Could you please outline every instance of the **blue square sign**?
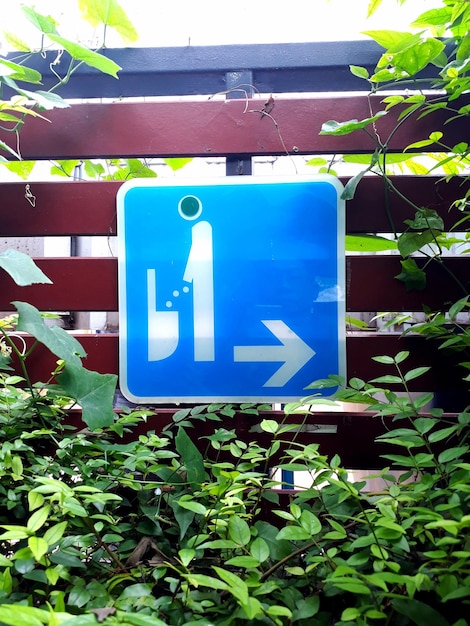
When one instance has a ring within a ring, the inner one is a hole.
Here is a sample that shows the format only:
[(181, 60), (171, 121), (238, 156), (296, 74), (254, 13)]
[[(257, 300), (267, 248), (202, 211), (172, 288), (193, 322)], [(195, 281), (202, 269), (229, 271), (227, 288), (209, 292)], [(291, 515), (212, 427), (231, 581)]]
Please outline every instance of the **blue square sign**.
[(206, 180), (165, 181), (137, 180), (126, 182), (118, 192), (120, 347), (120, 386), (125, 397), (135, 403), (262, 402), (284, 402), (297, 400), (309, 394), (306, 388), (313, 380), (333, 374), (344, 374), (344, 204), (341, 198), (342, 185), (332, 176), (283, 179), (245, 176)]

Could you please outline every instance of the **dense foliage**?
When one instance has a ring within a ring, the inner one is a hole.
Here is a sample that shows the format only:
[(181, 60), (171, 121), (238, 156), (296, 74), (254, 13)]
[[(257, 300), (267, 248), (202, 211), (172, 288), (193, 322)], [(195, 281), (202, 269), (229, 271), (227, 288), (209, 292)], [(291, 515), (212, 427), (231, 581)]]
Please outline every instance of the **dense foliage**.
[[(37, 624), (83, 626), (99, 623), (143, 626), (205, 624), (307, 624), (348, 626), (354, 624), (423, 624), (465, 626), (469, 599), (470, 466), (466, 461), (470, 414), (464, 410), (455, 420), (444, 419), (439, 408), (420, 414), (430, 395), (411, 399), (383, 388), (381, 382), (352, 381), (353, 388), (343, 392), (372, 404), (375, 414), (395, 423), (380, 439), (391, 446), (385, 461), (405, 468), (399, 480), (386, 469), (380, 472), (387, 485), (381, 493), (362, 492), (363, 484), (351, 481), (337, 456), (329, 460), (319, 452), (318, 445), (296, 443), (298, 425), (261, 418), (259, 408), (244, 406), (236, 409), (251, 416), (255, 431), (249, 444), (237, 438), (234, 406), (218, 405), (181, 410), (159, 436), (149, 429), (151, 414), (141, 410), (120, 415), (110, 427), (77, 430), (68, 426), (60, 389), (52, 385), (38, 395), (17, 389), (18, 376), (3, 374), (1, 399), (0, 544), (0, 622), (14, 626)], [(275, 465), (285, 470), (309, 472), (313, 486), (287, 497), (267, 471)], [(378, 362), (395, 365), (401, 389), (426, 369), (405, 371), (406, 352), (393, 357), (377, 357)]]

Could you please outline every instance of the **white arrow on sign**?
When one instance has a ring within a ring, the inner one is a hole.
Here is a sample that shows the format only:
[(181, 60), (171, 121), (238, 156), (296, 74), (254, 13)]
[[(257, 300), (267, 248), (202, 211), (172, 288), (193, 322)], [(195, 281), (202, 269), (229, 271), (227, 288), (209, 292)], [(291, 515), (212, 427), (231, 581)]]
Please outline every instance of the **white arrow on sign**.
[(282, 387), (315, 355), (315, 351), (311, 348), (281, 320), (261, 320), (264, 325), (272, 332), (281, 343), (281, 345), (255, 346), (234, 346), (234, 362), (283, 362), (282, 366), (264, 383), (263, 387)]

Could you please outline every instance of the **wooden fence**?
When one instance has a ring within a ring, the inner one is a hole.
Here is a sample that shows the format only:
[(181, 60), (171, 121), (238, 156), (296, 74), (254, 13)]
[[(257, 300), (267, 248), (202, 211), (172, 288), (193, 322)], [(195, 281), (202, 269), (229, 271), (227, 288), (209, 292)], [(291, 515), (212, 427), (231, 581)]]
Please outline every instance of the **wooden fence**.
[[(136, 102), (124, 101), (76, 104), (67, 109), (57, 109), (47, 113), (50, 124), (39, 119), (27, 119), (21, 135), (21, 153), (24, 160), (138, 157), (225, 157), (242, 162), (254, 155), (325, 155), (373, 152), (374, 144), (366, 132), (338, 137), (319, 136), (322, 123), (332, 118), (337, 120), (362, 119), (383, 108), (380, 97), (341, 94), (290, 96), (273, 94), (275, 106), (272, 114), (276, 124), (249, 111), (261, 108), (264, 99), (183, 99)], [(56, 182), (29, 183), (35, 206), (28, 201), (24, 182), (0, 184), (0, 219), (4, 237), (62, 236), (114, 236), (116, 232), (116, 193), (121, 183), (112, 181)], [(112, 257), (37, 258), (37, 262), (54, 283), (18, 288), (8, 276), (2, 275), (0, 310), (10, 310), (12, 300), (28, 301), (43, 311), (117, 311), (117, 259)], [(425, 291), (408, 291), (394, 278), (401, 270), (398, 256), (377, 254), (346, 257), (346, 311), (421, 311), (424, 304), (435, 308), (457, 300), (462, 294), (439, 265), (431, 266)], [(411, 349), (410, 366), (431, 365), (430, 373), (412, 384), (415, 390), (451, 395), (459, 391), (454, 371), (431, 342), (417, 336), (352, 330), (347, 332), (347, 375), (368, 379), (391, 372), (370, 360), (372, 356)], [(367, 413), (316, 413), (302, 437), (319, 442), (326, 453), (339, 452), (348, 467), (374, 467), (380, 464), (380, 447), (371, 448), (371, 440), (384, 426)], [(374, 176), (362, 180), (354, 198), (346, 206), (346, 233), (390, 233), (389, 213), (397, 224), (413, 216), (413, 210), (396, 194), (390, 196), (390, 205), (386, 207), (382, 180)], [(452, 221), (448, 209), (453, 200), (463, 194), (456, 178), (449, 183), (431, 176), (397, 176), (393, 182), (401, 192), (419, 204), (437, 209), (448, 226)], [(437, 128), (444, 129), (443, 143), (451, 146), (461, 141), (465, 131), (458, 120), (444, 126), (442, 110), (402, 126), (390, 142), (390, 149), (398, 153), (413, 142), (423, 139)], [(114, 333), (89, 333), (78, 336), (88, 355), (85, 366), (103, 373), (118, 372), (118, 335)], [(54, 357), (41, 348), (30, 357), (31, 376), (35, 379), (45, 379), (54, 366)], [(448, 267), (468, 286), (470, 257), (448, 258)], [(377, 132), (384, 136), (391, 132), (399, 112), (398, 107), (376, 122)], [(157, 428), (171, 420), (172, 408), (158, 409), (151, 428)], [(315, 434), (315, 424), (335, 424), (337, 434)], [(249, 438), (250, 420), (241, 416), (236, 423), (243, 436)]]

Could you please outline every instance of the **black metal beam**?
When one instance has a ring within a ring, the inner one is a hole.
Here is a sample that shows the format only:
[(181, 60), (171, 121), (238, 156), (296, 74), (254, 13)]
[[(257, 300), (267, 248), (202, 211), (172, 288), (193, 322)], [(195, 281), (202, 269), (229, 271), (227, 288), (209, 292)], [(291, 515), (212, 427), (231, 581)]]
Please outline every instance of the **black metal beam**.
[[(359, 41), (209, 46), (165, 47), (161, 48), (123, 48), (107, 49), (103, 53), (122, 67), (117, 80), (85, 65), (78, 68), (70, 82), (61, 87), (60, 92), (64, 98), (109, 98), (153, 96), (204, 95), (223, 92), (229, 87), (226, 77), (232, 73), (250, 71), (253, 78), (253, 89), (262, 93), (271, 93), (355, 91), (367, 91), (368, 84), (350, 73), (349, 64), (364, 66), (372, 73), (382, 49), (372, 40)], [(51, 63), (57, 58), (57, 53), (51, 50), (43, 57), (38, 53), (28, 60), (29, 65), (42, 73), (44, 90), (49, 88), (58, 81), (51, 70)], [(54, 65), (54, 71), (63, 76), (71, 58), (64, 52), (58, 65)], [(24, 53), (10, 53), (7, 58), (13, 60), (24, 57)]]

